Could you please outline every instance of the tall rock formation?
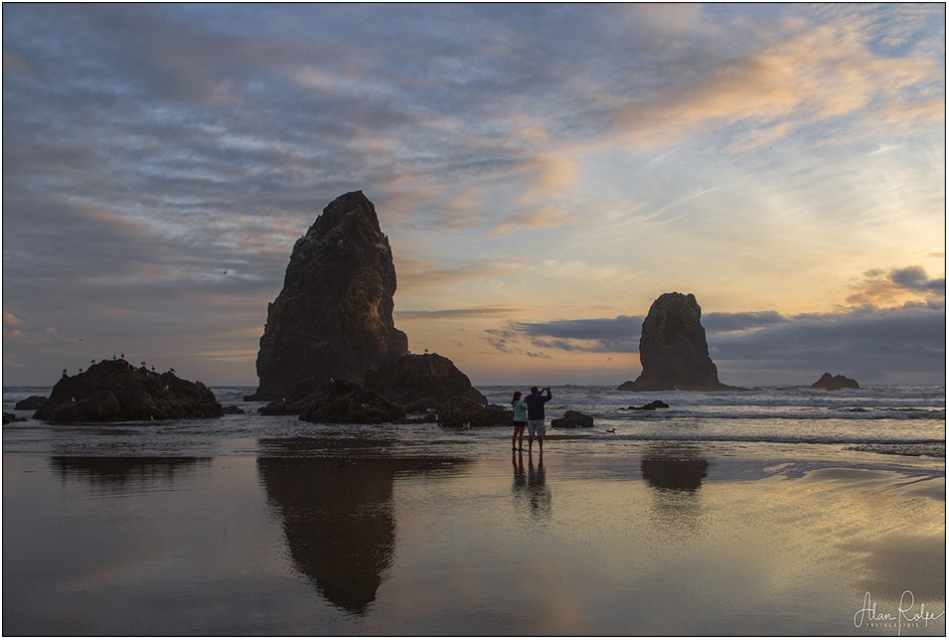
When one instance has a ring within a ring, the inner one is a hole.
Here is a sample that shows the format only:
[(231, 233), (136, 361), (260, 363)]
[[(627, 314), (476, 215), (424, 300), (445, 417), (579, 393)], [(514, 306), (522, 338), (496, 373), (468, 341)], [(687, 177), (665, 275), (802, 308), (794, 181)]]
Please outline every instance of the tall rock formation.
[(395, 328), (392, 316), (396, 277), (388, 238), (381, 232), (374, 206), (360, 190), (341, 196), (329, 204), (303, 237), (295, 243), (286, 272), (283, 289), (274, 302), (268, 305), (268, 315), (256, 364), (260, 385), (252, 399), (265, 400), (279, 399), (301, 380), (312, 377), (322, 384), (334, 379), (362, 383), (366, 372), (408, 352), (406, 335)]
[(627, 381), (617, 389), (636, 391), (686, 390), (721, 390), (733, 388), (719, 382), (716, 367), (710, 358), (704, 329), (700, 323), (701, 310), (693, 294), (686, 295), (675, 292), (663, 294), (653, 303), (643, 324), (640, 342), (640, 357), (643, 369), (642, 374), (633, 382)]

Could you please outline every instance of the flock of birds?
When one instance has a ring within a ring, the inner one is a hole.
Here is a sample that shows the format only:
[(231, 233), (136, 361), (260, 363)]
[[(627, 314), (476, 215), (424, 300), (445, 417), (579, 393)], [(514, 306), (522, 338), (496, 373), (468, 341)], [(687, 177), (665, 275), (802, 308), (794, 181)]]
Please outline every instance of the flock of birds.
[[(119, 356), (113, 355), (112, 358), (113, 361), (120, 359), (125, 360), (125, 355), (123, 351)], [(68, 369), (64, 368), (62, 373), (64, 378), (68, 376)], [(141, 366), (143, 369), (147, 369), (147, 365), (145, 361), (141, 361)], [(152, 364), (150, 370), (153, 373), (157, 373), (156, 367)], [(168, 373), (175, 373), (175, 368), (169, 368)], [(94, 358), (89, 362), (92, 364), (96, 364), (96, 360)], [(78, 373), (82, 373), (84, 369), (80, 367), (78, 370)], [(104, 358), (101, 362), (107, 362)]]

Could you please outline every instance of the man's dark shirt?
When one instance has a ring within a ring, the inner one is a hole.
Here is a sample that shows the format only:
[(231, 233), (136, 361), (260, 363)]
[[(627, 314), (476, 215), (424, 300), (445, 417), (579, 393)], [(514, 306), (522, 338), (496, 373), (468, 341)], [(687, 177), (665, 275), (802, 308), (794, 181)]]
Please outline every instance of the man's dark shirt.
[(548, 388), (546, 395), (534, 394), (533, 393), (525, 397), (524, 400), (528, 407), (528, 420), (540, 420), (545, 418), (544, 404), (552, 398), (552, 394)]

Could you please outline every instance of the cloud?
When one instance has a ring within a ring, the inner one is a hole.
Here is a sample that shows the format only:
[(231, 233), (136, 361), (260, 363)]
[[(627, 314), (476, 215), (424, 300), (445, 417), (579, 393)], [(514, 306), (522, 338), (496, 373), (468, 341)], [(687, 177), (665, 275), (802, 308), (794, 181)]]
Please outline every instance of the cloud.
[(893, 305), (916, 301), (923, 301), (938, 307), (944, 307), (946, 291), (945, 277), (931, 278), (921, 266), (910, 266), (908, 267), (891, 269), (888, 273), (881, 269), (872, 269), (864, 273), (864, 279), (852, 287), (858, 291), (847, 298), (847, 302), (854, 305)]
[[(734, 58), (710, 59), (702, 64), (700, 73), (671, 72), (669, 85), (661, 86), (631, 103), (606, 106), (602, 109), (613, 121), (613, 126), (635, 144), (662, 145), (673, 143), (685, 136), (714, 129), (733, 135), (734, 151), (748, 151), (770, 143), (803, 128), (826, 124), (842, 128), (842, 116), (853, 116), (847, 127), (902, 127), (922, 121), (937, 124), (943, 119), (942, 71), (935, 60), (926, 55), (880, 56), (872, 50), (866, 19), (854, 18), (834, 24), (815, 25), (792, 19), (775, 31), (784, 33), (777, 41)], [(728, 127), (737, 124), (752, 128), (749, 135)]]
[(768, 311), (764, 312), (743, 312), (734, 313), (714, 312), (702, 315), (701, 322), (706, 331), (711, 333), (720, 332), (741, 332), (775, 326), (788, 322), (788, 318), (775, 311)]
[(909, 305), (897, 308), (862, 307), (843, 312), (830, 314), (806, 314), (790, 317), (787, 321), (759, 331), (736, 335), (723, 334), (708, 335), (713, 360), (722, 368), (774, 368), (777, 364), (788, 370), (833, 371), (868, 381), (888, 381), (888, 377), (902, 373), (922, 374), (929, 377), (945, 375), (945, 308)]
[(483, 260), (452, 264), (425, 259), (407, 257), (402, 255), (395, 258), (398, 277), (398, 286), (400, 291), (407, 292), (417, 289), (432, 288), (488, 278), (495, 278), (513, 274), (526, 263), (526, 259), (516, 258), (500, 260)]
[(394, 315), (397, 320), (442, 319), (475, 318), (504, 316), (509, 317), (522, 313), (526, 310), (513, 307), (472, 307), (474, 308), (450, 309), (427, 311), (395, 311)]

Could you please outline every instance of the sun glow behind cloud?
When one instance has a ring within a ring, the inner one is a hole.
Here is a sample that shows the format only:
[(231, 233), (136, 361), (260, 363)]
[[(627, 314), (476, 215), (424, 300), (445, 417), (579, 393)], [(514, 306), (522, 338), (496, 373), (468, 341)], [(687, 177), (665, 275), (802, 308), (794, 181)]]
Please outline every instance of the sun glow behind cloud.
[[(803, 381), (812, 366), (881, 380), (944, 380), (944, 352), (927, 336), (903, 346), (912, 370), (883, 349), (872, 367), (862, 357), (867, 345), (840, 341), (829, 328), (824, 346), (777, 353), (761, 341), (784, 327), (870, 326), (867, 315), (896, 330), (902, 320), (944, 325), (945, 10), (943, 5), (729, 5), (114, 5), (9, 5), (4, 8), (4, 358), (7, 383), (50, 384), (62, 368), (120, 351), (165, 354), (179, 372), (211, 382), (255, 384), (254, 356), (269, 302), (277, 296), (292, 245), (331, 199), (359, 188), (374, 202), (393, 249), (398, 278), (396, 321), (415, 351), (439, 351), (479, 383), (543, 377), (550, 382), (621, 382), (638, 374), (637, 334), (604, 342), (603, 328), (621, 317), (642, 318), (657, 295), (672, 290), (695, 293), (709, 321), (755, 314), (783, 321), (741, 331), (709, 329), (709, 342), (725, 383), (759, 382), (765, 361), (774, 383)], [(587, 335), (541, 335), (568, 326), (590, 330)]]

